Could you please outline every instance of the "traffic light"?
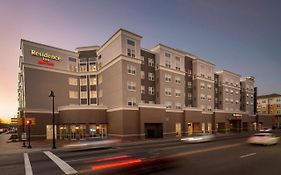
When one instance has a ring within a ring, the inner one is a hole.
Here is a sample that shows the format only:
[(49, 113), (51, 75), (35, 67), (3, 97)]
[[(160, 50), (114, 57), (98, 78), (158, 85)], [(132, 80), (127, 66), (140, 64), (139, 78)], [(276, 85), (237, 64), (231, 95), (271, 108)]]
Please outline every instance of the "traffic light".
[(31, 125), (32, 123), (32, 121), (31, 120), (27, 120), (26, 123), (27, 125)]

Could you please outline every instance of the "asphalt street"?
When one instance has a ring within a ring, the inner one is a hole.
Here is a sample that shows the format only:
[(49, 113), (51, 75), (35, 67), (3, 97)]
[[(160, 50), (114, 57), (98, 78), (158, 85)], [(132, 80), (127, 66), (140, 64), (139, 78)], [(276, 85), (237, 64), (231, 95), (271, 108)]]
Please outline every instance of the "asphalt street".
[(147, 143), (133, 143), (114, 146), (112, 145), (100, 148), (89, 147), (81, 149), (72, 149), (48, 151), (40, 151), (24, 154), (16, 154), (2, 155), (0, 158), (0, 175), (18, 175), (22, 174), (47, 175), (53, 174), (57, 175), (72, 174), (158, 174), (156, 175), (181, 174), (197, 175), (206, 174), (246, 174), (265, 175), (263, 174), (277, 175), (281, 175), (281, 143), (271, 146), (258, 146), (250, 145), (245, 142), (247, 137), (241, 136), (237, 137), (227, 137), (204, 143), (192, 144), (183, 143), (178, 140), (172, 140)]

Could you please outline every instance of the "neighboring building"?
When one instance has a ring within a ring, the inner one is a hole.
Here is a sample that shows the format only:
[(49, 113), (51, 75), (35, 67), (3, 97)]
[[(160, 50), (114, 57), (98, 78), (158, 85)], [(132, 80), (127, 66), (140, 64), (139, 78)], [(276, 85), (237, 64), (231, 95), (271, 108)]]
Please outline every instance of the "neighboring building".
[(254, 114), (254, 84), (255, 80), (254, 77), (242, 77), (240, 80), (241, 94), (240, 103), (241, 101), (241, 105), (240, 107), (241, 111), (244, 111), (249, 113), (250, 114)]
[(263, 123), (266, 123), (267, 126), (271, 127), (281, 127), (281, 95), (274, 93), (276, 94), (262, 95), (257, 97), (257, 110), (258, 116)]
[[(152, 137), (180, 136), (187, 133), (200, 132), (225, 132), (230, 130), (237, 131), (252, 129), (251, 125), (255, 122), (252, 104), (251, 88), (255, 85), (253, 78), (242, 78), (240, 83), (240, 75), (225, 70), (214, 73), (215, 65), (190, 53), (161, 44), (157, 45), (150, 50), (141, 48), (141, 36), (123, 29), (120, 29), (101, 46), (78, 47), (75, 52), (25, 40), (21, 40), (21, 47), (22, 55), (19, 60), (19, 68), (20, 66), (18, 93), (19, 99), (19, 116), (22, 120), (33, 119), (32, 136), (44, 137), (48, 139), (52, 138), (52, 102), (48, 95), (52, 89), (55, 93), (55, 110), (57, 129), (57, 134), (60, 139), (80, 139), (86, 137), (102, 137), (106, 136), (125, 137)], [(18, 131), (25, 131), (24, 126)]]

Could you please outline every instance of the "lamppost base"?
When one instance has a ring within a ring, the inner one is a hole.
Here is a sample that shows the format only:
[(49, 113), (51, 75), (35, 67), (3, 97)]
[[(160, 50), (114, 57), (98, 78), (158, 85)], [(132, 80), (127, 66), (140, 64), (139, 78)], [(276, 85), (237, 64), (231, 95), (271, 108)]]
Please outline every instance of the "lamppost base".
[(56, 147), (52, 147), (52, 149), (56, 149)]
[(26, 147), (25, 142), (24, 140), (23, 143), (22, 147)]
[(33, 147), (30, 145), (26, 148), (31, 149)]

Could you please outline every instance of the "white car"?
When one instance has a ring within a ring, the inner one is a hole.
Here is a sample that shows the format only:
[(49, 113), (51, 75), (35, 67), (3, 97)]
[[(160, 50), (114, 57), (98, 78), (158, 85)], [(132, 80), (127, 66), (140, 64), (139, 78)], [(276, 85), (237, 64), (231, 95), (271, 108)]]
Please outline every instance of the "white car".
[(182, 138), (181, 139), (182, 142), (193, 143), (198, 143), (211, 141), (216, 137), (212, 134), (202, 133), (195, 133), (191, 135), (186, 137)]
[(273, 130), (270, 128), (264, 128), (260, 129), (260, 132), (271, 132)]
[(247, 142), (251, 144), (270, 145), (277, 144), (279, 141), (279, 137), (276, 136), (271, 133), (258, 133), (248, 138)]

